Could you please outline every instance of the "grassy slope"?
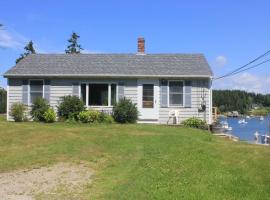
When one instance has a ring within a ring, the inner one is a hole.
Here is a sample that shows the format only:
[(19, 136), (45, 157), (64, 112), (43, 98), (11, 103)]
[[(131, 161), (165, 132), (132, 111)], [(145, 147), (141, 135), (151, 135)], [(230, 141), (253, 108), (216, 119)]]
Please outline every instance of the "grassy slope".
[(217, 138), (205, 132), (191, 129), (146, 125), (96, 125), (92, 126), (64, 124), (10, 123), (1, 121), (0, 126), (0, 172), (21, 168), (27, 168), (50, 164), (61, 161), (77, 162), (88, 161), (90, 167), (96, 170), (95, 182), (81, 195), (90, 199), (227, 199), (270, 199), (270, 148), (227, 141)]

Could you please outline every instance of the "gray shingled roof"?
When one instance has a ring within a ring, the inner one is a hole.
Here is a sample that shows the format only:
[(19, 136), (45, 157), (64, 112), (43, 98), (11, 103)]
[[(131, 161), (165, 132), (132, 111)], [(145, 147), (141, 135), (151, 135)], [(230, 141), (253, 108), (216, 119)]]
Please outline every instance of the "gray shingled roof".
[(151, 77), (155, 76), (162, 77), (181, 77), (185, 76), (200, 77), (208, 77), (212, 76), (212, 72), (205, 58), (202, 54), (148, 54), (144, 55), (130, 54), (80, 54), (76, 55), (64, 54), (32, 54), (23, 59), (14, 67), (7, 71), (4, 75), (6, 77), (23, 77), (30, 76), (28, 77), (41, 76), (68, 76), (73, 77), (82, 76), (98, 76), (115, 77), (120, 76), (129, 77), (133, 76), (134, 77)]

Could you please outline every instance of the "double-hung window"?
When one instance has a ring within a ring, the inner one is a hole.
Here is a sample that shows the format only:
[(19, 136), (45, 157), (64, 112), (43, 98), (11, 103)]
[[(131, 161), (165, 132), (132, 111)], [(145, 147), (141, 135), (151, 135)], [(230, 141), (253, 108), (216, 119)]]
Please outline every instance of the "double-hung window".
[(92, 84), (81, 84), (81, 98), (84, 102), (86, 106), (113, 106), (116, 102), (116, 84), (98, 83), (94, 83)]
[(169, 106), (172, 107), (178, 107), (183, 106), (184, 102), (184, 82), (182, 81), (169, 81), (169, 96), (168, 94), (169, 102)]
[(30, 80), (30, 104), (32, 104), (37, 97), (41, 97), (42, 99), (43, 95), (43, 80)]

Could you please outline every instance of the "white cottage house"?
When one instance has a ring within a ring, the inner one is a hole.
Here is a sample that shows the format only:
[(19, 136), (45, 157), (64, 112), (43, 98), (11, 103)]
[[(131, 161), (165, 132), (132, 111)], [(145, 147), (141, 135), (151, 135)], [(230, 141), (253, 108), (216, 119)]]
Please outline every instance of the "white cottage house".
[[(16, 102), (21, 102), (30, 108), (34, 99), (39, 96), (44, 97), (52, 107), (56, 108), (60, 101), (60, 97), (68, 95), (75, 95), (81, 98), (85, 103), (86, 107), (110, 112), (115, 102), (124, 97), (130, 99), (136, 104), (140, 114), (138, 122), (164, 124), (168, 122), (169, 116), (173, 113), (177, 112), (178, 123), (186, 119), (194, 116), (205, 120), (208, 124), (212, 124), (212, 91), (211, 84), (212, 72), (203, 54), (149, 54), (145, 53), (145, 43), (143, 38), (138, 38), (138, 52), (133, 54), (35, 54), (29, 55), (22, 60), (15, 66), (6, 72), (4, 76), (7, 80), (7, 109), (9, 113), (12, 104)], [(12, 121), (12, 119), (7, 113), (7, 119)]]

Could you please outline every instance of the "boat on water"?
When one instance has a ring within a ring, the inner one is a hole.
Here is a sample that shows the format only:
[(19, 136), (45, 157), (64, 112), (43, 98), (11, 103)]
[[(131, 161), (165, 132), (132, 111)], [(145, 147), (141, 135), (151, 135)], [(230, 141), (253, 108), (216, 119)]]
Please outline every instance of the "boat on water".
[(228, 131), (232, 131), (232, 127), (229, 126), (227, 129)]
[(247, 124), (248, 123), (245, 119), (241, 119), (237, 122), (240, 124)]
[(222, 127), (221, 125), (222, 128), (227, 130), (230, 131), (232, 130), (232, 127), (229, 126), (228, 122), (224, 121), (222, 122), (221, 123)]
[(261, 121), (265, 120), (264, 119), (263, 115), (262, 117), (261, 115), (259, 119), (261, 120), (259, 121)]
[(250, 119), (250, 115), (249, 117), (247, 114), (246, 119)]

